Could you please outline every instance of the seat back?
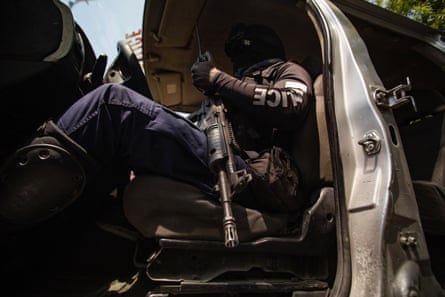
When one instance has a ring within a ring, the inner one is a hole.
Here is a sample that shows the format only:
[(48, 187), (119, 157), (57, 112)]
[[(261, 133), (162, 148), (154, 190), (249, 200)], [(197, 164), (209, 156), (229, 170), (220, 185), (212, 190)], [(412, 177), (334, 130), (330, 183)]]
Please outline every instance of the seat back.
[(432, 181), (437, 183), (445, 187), (445, 116), (443, 111), (441, 116), (442, 120), (440, 139), (440, 148), (437, 155), (432, 175)]
[(333, 180), (332, 164), (329, 141), (328, 134), (328, 129), (325, 110), (325, 102), (323, 84), (323, 76), (319, 75), (316, 79), (314, 83), (314, 91), (316, 108), (317, 128), (319, 144), (319, 178), (323, 183), (332, 184)]
[(310, 195), (310, 193), (325, 186), (332, 185), (333, 179), (330, 151), (325, 110), (323, 87), (323, 75), (318, 75), (314, 81), (314, 104), (311, 105), (306, 118), (301, 129), (297, 129), (293, 137), (292, 150), (292, 155), (300, 170), (303, 189), (306, 195)]
[(413, 96), (415, 100), (417, 108), (417, 113), (411, 106), (406, 105), (394, 111), (397, 123), (399, 127), (399, 131), (413, 184), (420, 216), (425, 233), (429, 234), (445, 236), (445, 219), (444, 215), (445, 211), (445, 97), (437, 91), (433, 90), (414, 91)]
[(431, 181), (445, 187), (445, 123), (444, 119), (445, 111), (445, 97), (437, 91), (433, 90), (422, 90), (412, 92), (417, 108), (417, 113), (410, 105), (406, 105), (394, 111), (395, 118), (399, 127), (399, 131), (404, 148), (411, 176), (413, 180), (418, 180)]

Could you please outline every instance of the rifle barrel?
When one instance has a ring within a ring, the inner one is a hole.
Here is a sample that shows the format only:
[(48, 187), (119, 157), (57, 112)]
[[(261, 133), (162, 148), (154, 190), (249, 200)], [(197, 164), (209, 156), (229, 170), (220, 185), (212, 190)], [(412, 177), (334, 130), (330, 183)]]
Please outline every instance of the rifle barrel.
[(220, 169), (218, 173), (219, 180), (220, 194), (220, 202), (223, 208), (223, 224), (225, 236), (225, 246), (229, 248), (236, 247), (239, 243), (236, 225), (236, 221), (232, 211), (231, 204), (231, 192), (230, 183), (226, 172), (224, 169)]

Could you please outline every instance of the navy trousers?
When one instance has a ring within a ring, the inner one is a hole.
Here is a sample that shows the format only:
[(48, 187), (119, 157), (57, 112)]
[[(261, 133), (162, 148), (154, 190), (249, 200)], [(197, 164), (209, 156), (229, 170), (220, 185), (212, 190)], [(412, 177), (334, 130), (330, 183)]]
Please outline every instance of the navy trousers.
[(61, 129), (82, 147), (100, 163), (105, 165), (116, 160), (122, 161), (137, 174), (154, 174), (168, 177), (189, 183), (198, 187), (207, 194), (216, 198), (213, 188), (217, 179), (207, 166), (207, 143), (205, 134), (189, 121), (171, 110), (119, 84), (105, 84), (87, 94), (71, 106), (56, 122)]

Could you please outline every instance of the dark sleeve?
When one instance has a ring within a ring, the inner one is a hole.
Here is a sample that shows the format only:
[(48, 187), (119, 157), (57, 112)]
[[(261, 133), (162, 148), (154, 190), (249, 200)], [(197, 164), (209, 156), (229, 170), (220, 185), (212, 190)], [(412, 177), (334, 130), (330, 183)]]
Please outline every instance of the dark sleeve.
[(215, 80), (216, 88), (223, 98), (225, 103), (230, 106), (234, 106), (241, 111), (263, 120), (266, 119), (273, 126), (279, 128), (284, 128), (289, 127), (289, 120), (294, 121), (304, 117), (308, 108), (310, 98), (312, 98), (312, 82), (308, 73), (300, 66), (294, 63), (289, 62), (276, 71), (273, 85), (269, 86), (243, 81), (236, 78), (222, 71)]

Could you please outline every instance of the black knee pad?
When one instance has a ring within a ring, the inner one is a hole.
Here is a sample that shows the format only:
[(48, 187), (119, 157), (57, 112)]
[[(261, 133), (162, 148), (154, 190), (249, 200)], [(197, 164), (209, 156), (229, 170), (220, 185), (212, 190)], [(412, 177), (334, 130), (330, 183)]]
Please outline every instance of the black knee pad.
[(48, 122), (38, 130), (37, 135), (29, 144), (17, 150), (3, 165), (0, 171), (0, 219), (14, 224), (29, 224), (42, 221), (58, 213), (72, 203), (75, 199), (79, 197), (85, 187), (88, 176), (95, 167), (94, 161), (90, 158), (85, 150), (67, 136), (52, 122)]

